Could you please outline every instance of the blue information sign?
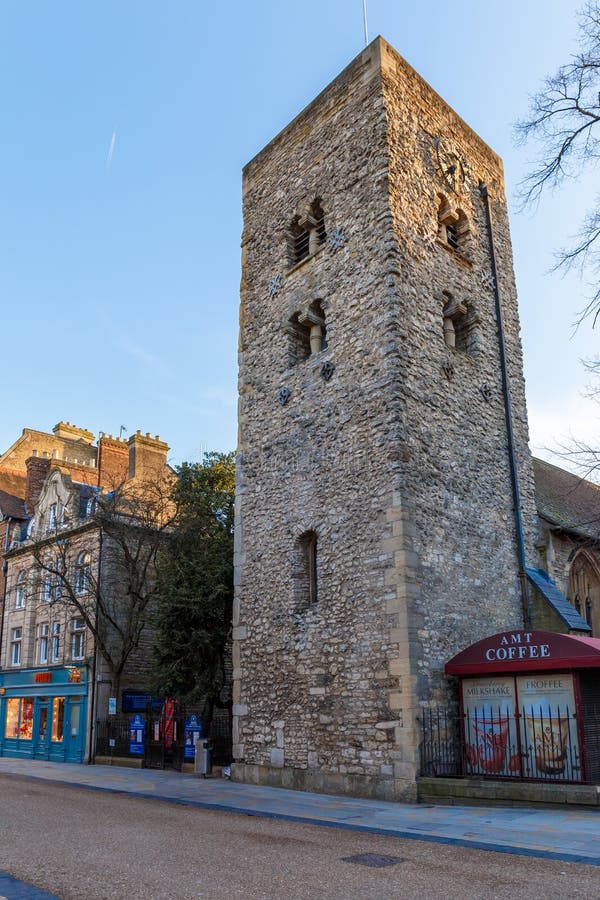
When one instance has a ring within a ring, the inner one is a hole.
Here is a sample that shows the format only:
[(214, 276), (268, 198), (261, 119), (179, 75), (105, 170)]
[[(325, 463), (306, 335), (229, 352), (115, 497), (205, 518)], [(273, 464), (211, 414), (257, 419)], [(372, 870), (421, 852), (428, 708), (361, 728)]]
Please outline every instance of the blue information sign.
[(129, 753), (133, 755), (144, 755), (145, 749), (145, 722), (141, 715), (137, 714), (130, 719)]
[(196, 715), (192, 715), (185, 721), (184, 728), (185, 737), (184, 746), (184, 759), (195, 759), (195, 744), (196, 740), (202, 737), (203, 730), (201, 721), (199, 721)]

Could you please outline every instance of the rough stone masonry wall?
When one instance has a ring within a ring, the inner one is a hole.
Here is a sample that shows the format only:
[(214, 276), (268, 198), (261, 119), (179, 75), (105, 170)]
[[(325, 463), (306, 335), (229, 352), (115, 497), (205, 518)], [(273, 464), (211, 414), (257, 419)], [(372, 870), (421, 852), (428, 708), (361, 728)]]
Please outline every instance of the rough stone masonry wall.
[[(395, 329), (389, 284), (378, 261), (388, 254), (393, 237), (388, 200), (386, 128), (376, 47), (366, 52), (245, 169), (243, 264), (240, 336), (240, 375), (236, 609), (234, 617), (234, 755), (246, 765), (237, 767), (238, 776), (308, 787), (394, 795), (394, 754), (399, 718), (391, 703), (398, 682), (388, 665), (389, 656), (398, 657), (398, 636), (391, 636), (388, 603), (396, 591), (388, 582), (397, 542), (385, 545), (394, 525), (387, 516), (395, 501), (389, 463), (397, 440), (390, 333)], [(334, 254), (328, 244), (289, 272), (286, 234), (293, 217), (317, 195), (321, 198), (328, 234), (341, 229), (346, 241)], [(290, 367), (286, 322), (318, 298), (326, 316), (328, 349)], [(297, 611), (293, 587), (296, 540), (308, 529), (318, 534), (318, 601), (313, 610)], [(325, 360), (336, 365), (329, 382), (319, 374)], [(280, 389), (292, 391), (285, 406), (277, 402)], [(268, 291), (272, 278), (281, 276), (280, 290)]]
[[(398, 350), (399, 386), (402, 408), (401, 434), (396, 475), (398, 487), (413, 524), (414, 577), (418, 587), (407, 600), (411, 627), (410, 654), (419, 676), (417, 691), (420, 702), (443, 699), (447, 689), (442, 667), (458, 650), (493, 632), (523, 625), (515, 532), (489, 244), (479, 182), (487, 182), (491, 202), (499, 286), (502, 305), (523, 513), (529, 564), (535, 564), (536, 519), (532, 468), (530, 459), (517, 303), (501, 161), (388, 45), (381, 43), (385, 104), (389, 126), (391, 204), (397, 238), (396, 278), (401, 335)], [(467, 305), (473, 326), (468, 353), (446, 347), (443, 333), (443, 309), (448, 294)], [(438, 238), (439, 193), (466, 216), (470, 235), (459, 253)], [(459, 155), (465, 170), (456, 172), (456, 192), (440, 170), (452, 162), (447, 151)]]
[[(492, 293), (482, 280), (490, 265), (481, 210), (475, 192), (478, 177), (488, 180), (498, 223), (498, 247), (525, 514), (530, 545), (534, 520), (516, 306), (500, 162), (383, 41), (377, 40), (245, 169), (240, 334), (240, 383), (234, 630), (234, 778), (387, 797), (413, 797), (419, 737), (414, 718), (420, 704), (445, 694), (442, 664), (457, 650), (487, 633), (520, 624), (514, 529)], [(436, 244), (437, 204), (430, 140), (441, 132), (450, 134), (472, 167), (471, 194), (462, 201), (472, 224), (471, 262)], [(321, 198), (328, 234), (340, 229), (345, 239), (334, 254), (327, 245), (289, 271), (286, 232), (292, 220), (316, 195)], [(447, 351), (443, 340), (441, 290), (464, 295), (477, 309), (478, 355)], [(328, 349), (291, 367), (286, 323), (318, 299), (327, 319)], [(318, 534), (319, 597), (312, 610), (297, 609), (293, 584), (297, 538), (310, 529)], [(320, 377), (325, 360), (336, 366), (329, 382)], [(282, 388), (291, 392), (285, 405), (277, 401)], [(492, 390), (487, 401), (479, 388), (486, 383)]]

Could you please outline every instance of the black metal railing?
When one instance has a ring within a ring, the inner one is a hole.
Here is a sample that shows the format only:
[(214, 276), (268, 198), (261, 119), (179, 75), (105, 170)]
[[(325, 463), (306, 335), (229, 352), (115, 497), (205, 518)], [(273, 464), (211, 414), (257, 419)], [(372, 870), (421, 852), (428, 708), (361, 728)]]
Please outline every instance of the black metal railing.
[(423, 775), (439, 777), (486, 777), (570, 783), (596, 783), (600, 766), (600, 709), (586, 711), (581, 721), (576, 711), (565, 706), (547, 707), (525, 706), (515, 713), (502, 706), (494, 707), (488, 706), (482, 710), (469, 711), (463, 714), (442, 707), (422, 710), (421, 771)]
[[(179, 707), (175, 714), (167, 721), (163, 715), (151, 709), (139, 715), (144, 724), (144, 753), (132, 752), (131, 720), (134, 714), (123, 714), (110, 716), (95, 723), (95, 756), (142, 758), (145, 766), (153, 768), (171, 767), (180, 770), (184, 759), (185, 723), (189, 716), (196, 714), (201, 721), (200, 709)], [(213, 712), (213, 717), (206, 735), (213, 745), (213, 763), (217, 765), (229, 765), (232, 759), (231, 718), (229, 709), (217, 707)]]

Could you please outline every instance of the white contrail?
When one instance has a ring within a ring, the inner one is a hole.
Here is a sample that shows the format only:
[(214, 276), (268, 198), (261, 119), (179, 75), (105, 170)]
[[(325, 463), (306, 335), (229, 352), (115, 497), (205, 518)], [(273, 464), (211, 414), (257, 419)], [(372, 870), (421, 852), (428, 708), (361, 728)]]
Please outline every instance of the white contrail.
[(115, 145), (116, 139), (116, 131), (113, 131), (108, 152), (106, 165), (108, 169), (111, 164), (114, 152)]

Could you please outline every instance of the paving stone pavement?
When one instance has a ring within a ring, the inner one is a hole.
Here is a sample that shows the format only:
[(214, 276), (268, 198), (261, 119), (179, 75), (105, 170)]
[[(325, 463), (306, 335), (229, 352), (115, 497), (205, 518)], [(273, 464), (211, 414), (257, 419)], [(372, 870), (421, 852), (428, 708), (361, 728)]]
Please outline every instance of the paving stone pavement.
[(222, 778), (200, 778), (171, 771), (65, 764), (40, 761), (0, 758), (0, 776), (18, 775), (77, 787), (123, 793), (142, 798), (175, 802), (203, 808), (361, 831), (413, 839), (438, 842), (473, 848), (577, 862), (600, 866), (600, 811), (572, 808), (516, 808), (415, 805), (361, 799), (234, 783)]
[(55, 896), (16, 879), (4, 873), (0, 872), (0, 900), (61, 900)]

